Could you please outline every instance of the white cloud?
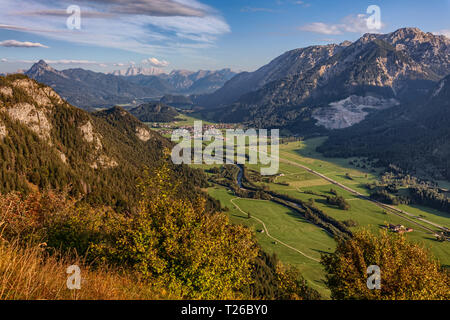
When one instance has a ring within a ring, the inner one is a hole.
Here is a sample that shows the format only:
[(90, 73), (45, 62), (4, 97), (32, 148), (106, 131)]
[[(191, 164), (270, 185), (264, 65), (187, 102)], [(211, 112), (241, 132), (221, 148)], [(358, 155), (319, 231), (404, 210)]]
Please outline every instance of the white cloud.
[(241, 12), (274, 12), (274, 10), (269, 8), (258, 7), (254, 7), (246, 6), (241, 9)]
[(439, 35), (443, 35), (450, 39), (450, 29), (445, 29), (435, 32), (434, 33), (434, 34)]
[(87, 60), (73, 60), (67, 59), (53, 60), (49, 60), (45, 59), (45, 62), (49, 64), (73, 64), (92, 65), (98, 65), (103, 64), (100, 62), (93, 61)]
[[(109, 64), (106, 62), (102, 62), (87, 60), (65, 59), (59, 59), (55, 60), (51, 59), (42, 59), (47, 63), (53, 65), (95, 65), (105, 67)], [(16, 59), (14, 60), (4, 58), (0, 60), (1, 62), (16, 63), (33, 64), (37, 62), (36, 60), (32, 60)]]
[(101, 7), (106, 4), (110, 7), (110, 11), (114, 13), (125, 14), (132, 14), (154, 16), (191, 16), (198, 17), (203, 16), (207, 13), (199, 6), (191, 5), (190, 1), (184, 1), (164, 0), (135, 0), (131, 1), (127, 0), (82, 0), (82, 2)]
[(54, 1), (42, 0), (22, 0), (20, 6), (27, 9), (18, 13), (17, 0), (2, 0), (2, 8), (0, 15), (0, 21), (8, 21), (8, 25), (0, 25), (1, 28), (34, 33), (55, 39), (75, 43), (122, 49), (144, 54), (164, 55), (178, 49), (181, 54), (189, 54), (195, 49), (208, 47), (212, 46), (217, 37), (230, 32), (230, 27), (221, 15), (211, 7), (196, 0), (137, 0), (133, 1), (123, 0), (79, 0), (81, 8), (81, 30), (70, 30), (66, 28), (66, 20), (70, 14), (64, 14), (65, 9), (75, 1), (71, 0)]
[(48, 48), (48, 46), (46, 46), (40, 43), (30, 42), (27, 41), (23, 42), (15, 40), (7, 40), (0, 42), (0, 46), (7, 47), (14, 47), (33, 48), (37, 47), (44, 48)]
[[(317, 33), (322, 34), (331, 35), (335, 35), (342, 34), (346, 32), (355, 33), (378, 33), (379, 30), (368, 27), (367, 18), (368, 20), (368, 15), (364, 14), (359, 14), (355, 16), (351, 15), (346, 17), (342, 19), (340, 23), (336, 24), (329, 24), (321, 22), (316, 22), (312, 23), (299, 27), (299, 30), (304, 31)], [(383, 23), (380, 27), (384, 27)]]
[(159, 60), (156, 58), (152, 57), (152, 58), (145, 59), (141, 62), (144, 64), (149, 64), (156, 67), (165, 67), (169, 66), (169, 62), (168, 62), (164, 60)]
[(342, 32), (339, 26), (335, 25), (331, 25), (320, 22), (315, 22), (303, 26), (299, 28), (299, 30), (304, 31), (317, 33), (331, 35), (341, 34)]

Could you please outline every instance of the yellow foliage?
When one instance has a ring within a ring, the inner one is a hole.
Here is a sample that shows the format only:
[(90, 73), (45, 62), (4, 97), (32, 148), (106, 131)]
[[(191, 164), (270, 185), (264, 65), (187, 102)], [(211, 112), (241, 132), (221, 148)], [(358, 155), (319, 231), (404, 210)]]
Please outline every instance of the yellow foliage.
[[(364, 230), (355, 234), (353, 238), (339, 243), (334, 254), (322, 256), (322, 263), (328, 273), (327, 278), (327, 283), (332, 292), (332, 298), (339, 299), (414, 300), (443, 299), (450, 300), (450, 277), (448, 271), (442, 269), (438, 261), (434, 260), (428, 250), (416, 243), (407, 240), (405, 236), (393, 235), (383, 231), (379, 236)], [(367, 285), (367, 268), (371, 265), (379, 266), (381, 270), (381, 290), (370, 290)]]

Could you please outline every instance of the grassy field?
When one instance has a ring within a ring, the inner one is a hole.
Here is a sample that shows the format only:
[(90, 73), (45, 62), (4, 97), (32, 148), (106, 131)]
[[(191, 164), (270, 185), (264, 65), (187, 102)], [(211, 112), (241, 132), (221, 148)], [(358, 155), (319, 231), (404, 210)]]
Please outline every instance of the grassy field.
[[(368, 228), (376, 232), (387, 224), (400, 224), (415, 230), (407, 235), (408, 239), (419, 242), (426, 246), (443, 265), (450, 266), (450, 244), (436, 241), (433, 235), (419, 226), (400, 217), (391, 212), (380, 207), (369, 201), (359, 198), (353, 194), (291, 163), (282, 162), (286, 160), (301, 164), (365, 195), (370, 195), (364, 185), (378, 181), (381, 169), (373, 168), (365, 159), (357, 158), (346, 159), (336, 158), (326, 158), (315, 151), (316, 147), (323, 143), (326, 138), (317, 138), (304, 141), (280, 144), (280, 175), (272, 182), (261, 182), (260, 185), (266, 185), (272, 190), (306, 201), (313, 199), (317, 206), (327, 214), (340, 221), (353, 220), (358, 225), (350, 229)], [(320, 257), (320, 252), (331, 252), (336, 244), (322, 229), (307, 222), (287, 208), (271, 202), (246, 199), (237, 199), (233, 200), (242, 210), (263, 221), (266, 225), (270, 234), (281, 241), (313, 257)], [(323, 283), (324, 276), (322, 267), (318, 263), (278, 243), (276, 245), (266, 234), (257, 232), (263, 226), (255, 219), (250, 219), (234, 207), (231, 201), (235, 196), (222, 187), (209, 188), (210, 195), (219, 200), (230, 209), (229, 214), (232, 222), (247, 225), (253, 229), (260, 244), (268, 252), (276, 252), (282, 261), (297, 266), (311, 285), (325, 296), (329, 294)], [(450, 215), (423, 206), (402, 205), (398, 208), (430, 221), (450, 228)], [(326, 203), (326, 198), (331, 188), (337, 190), (338, 194), (343, 196), (351, 206), (346, 212)], [(251, 170), (260, 171), (260, 165), (246, 165)], [(437, 231), (435, 226), (418, 221), (423, 225)]]
[[(264, 250), (269, 253), (276, 253), (280, 260), (295, 266), (300, 270), (302, 274), (312, 287), (319, 291), (325, 297), (329, 297), (329, 291), (323, 282), (324, 276), (324, 272), (320, 263), (308, 257), (320, 260), (321, 252), (333, 252), (335, 247), (335, 241), (325, 231), (303, 219), (301, 216), (285, 207), (269, 201), (245, 199), (238, 199), (230, 192), (223, 187), (217, 186), (209, 189), (208, 191), (211, 196), (221, 201), (222, 206), (230, 208), (229, 214), (230, 220), (234, 223), (246, 225), (254, 231), (257, 239)], [(231, 201), (232, 199), (235, 204), (245, 212), (248, 213), (264, 222), (271, 236), (306, 254), (307, 257), (277, 242), (270, 238), (264, 233), (258, 231), (263, 230), (262, 224), (255, 219), (249, 218), (235, 207)]]
[[(364, 187), (365, 184), (375, 182), (378, 178), (378, 169), (375, 174), (371, 168), (366, 169), (358, 168), (348, 162), (358, 160), (357, 158), (348, 159), (334, 158), (325, 158), (320, 154), (315, 151), (315, 148), (323, 142), (325, 138), (317, 138), (308, 140), (304, 142), (297, 142), (285, 144), (280, 146), (280, 155), (281, 157), (307, 166), (312, 169), (329, 177), (365, 195), (369, 195), (368, 190)], [(437, 223), (450, 228), (450, 216), (449, 214), (421, 206), (405, 205), (401, 205), (397, 207), (408, 212), (415, 214), (432, 222)], [(279, 183), (284, 180), (280, 177)], [(347, 173), (352, 178), (348, 179)]]
[[(213, 123), (203, 120), (200, 118), (194, 113), (189, 114), (181, 113), (176, 117), (179, 120), (167, 123), (158, 123), (161, 124), (165, 124), (169, 125), (174, 128), (184, 126), (193, 126), (195, 121), (202, 121), (204, 125), (213, 124)], [(165, 128), (163, 128), (152, 128), (155, 130), (161, 130)], [(151, 122), (149, 123), (145, 123), (151, 127), (153, 123)]]
[[(296, 142), (280, 145), (280, 174), (285, 175), (276, 178), (275, 183), (260, 183), (266, 185), (272, 190), (303, 200), (315, 199), (316, 205), (326, 213), (340, 221), (351, 220), (356, 221), (360, 227), (365, 227), (375, 231), (387, 223), (400, 224), (414, 229), (415, 231), (407, 235), (410, 240), (422, 242), (440, 260), (443, 265), (450, 265), (450, 246), (448, 242), (443, 243), (435, 241), (433, 235), (418, 226), (379, 207), (369, 201), (361, 199), (354, 195), (309, 172), (304, 169), (288, 163), (283, 163), (283, 158), (306, 166), (335, 180), (363, 194), (368, 195), (365, 184), (376, 181), (378, 173), (372, 172), (372, 168), (362, 169), (349, 164), (350, 160), (361, 162), (359, 158), (345, 159), (325, 158), (315, 151), (316, 147), (323, 142), (325, 138), (318, 138), (300, 142)], [(407, 205), (400, 205), (398, 208), (435, 223), (450, 227), (450, 215), (426, 207)], [(327, 204), (324, 196), (329, 194), (331, 188), (337, 190), (339, 194), (345, 197), (351, 207), (347, 212)], [(436, 231), (440, 229), (425, 223), (419, 223)], [(248, 168), (259, 171), (259, 166), (251, 164)], [(324, 195), (320, 196), (304, 193), (309, 191)], [(281, 185), (280, 183), (289, 185)]]

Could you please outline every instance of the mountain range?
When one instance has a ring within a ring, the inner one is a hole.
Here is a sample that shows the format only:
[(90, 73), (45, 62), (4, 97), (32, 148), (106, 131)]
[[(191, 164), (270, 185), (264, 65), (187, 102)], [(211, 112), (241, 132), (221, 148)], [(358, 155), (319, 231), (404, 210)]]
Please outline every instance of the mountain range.
[[(72, 105), (88, 110), (93, 110), (94, 108), (109, 107), (121, 104), (135, 104), (137, 100), (154, 99), (159, 98), (167, 94), (191, 94), (210, 93), (221, 87), (224, 83), (236, 74), (229, 69), (214, 71), (200, 71), (196, 72), (184, 71), (174, 71), (169, 74), (161, 73), (155, 70), (129, 69), (122, 75), (114, 74), (107, 74), (85, 70), (80, 68), (58, 71), (48, 65), (45, 61), (41, 60), (32, 66), (25, 74), (27, 76), (51, 87)], [(152, 71), (154, 75), (149, 75)]]
[(370, 113), (417, 100), (426, 96), (442, 78), (450, 74), (450, 40), (446, 37), (423, 32), (416, 28), (404, 28), (388, 34), (366, 34), (353, 43), (348, 41), (342, 43), (296, 49), (286, 53), (254, 72), (238, 74), (213, 94), (194, 96), (194, 102), (206, 108), (208, 116), (217, 121), (234, 122), (243, 122), (253, 126), (264, 127), (279, 127), (295, 134), (323, 133), (331, 129), (339, 129), (351, 126), (363, 120)]
[(118, 76), (130, 76), (143, 75), (150, 76), (162, 74), (165, 72), (161, 69), (152, 67), (148, 68), (139, 67), (132, 65), (126, 69), (113, 71), (111, 74)]

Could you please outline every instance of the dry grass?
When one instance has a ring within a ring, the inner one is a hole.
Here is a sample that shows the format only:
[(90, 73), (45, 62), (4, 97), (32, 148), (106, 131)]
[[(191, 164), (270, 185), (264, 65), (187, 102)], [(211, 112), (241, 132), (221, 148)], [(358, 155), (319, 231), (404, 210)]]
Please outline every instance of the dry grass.
[[(71, 261), (67, 258), (62, 257), (58, 258), (56, 254), (49, 256), (40, 246), (22, 246), (15, 242), (8, 242), (0, 240), (0, 300), (143, 300), (175, 298), (167, 295), (163, 290), (159, 291), (151, 287), (107, 267), (92, 269), (81, 261)], [(80, 290), (68, 290), (66, 283), (67, 279), (66, 268), (71, 265), (79, 265), (81, 269), (82, 284)]]

